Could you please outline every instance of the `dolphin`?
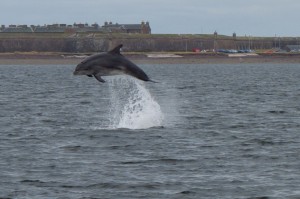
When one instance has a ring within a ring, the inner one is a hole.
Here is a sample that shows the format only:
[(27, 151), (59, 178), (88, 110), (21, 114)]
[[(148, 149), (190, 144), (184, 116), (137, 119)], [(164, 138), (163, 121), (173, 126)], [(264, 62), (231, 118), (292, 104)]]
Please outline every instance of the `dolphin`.
[(100, 53), (92, 55), (86, 58), (78, 64), (73, 74), (76, 75), (86, 75), (90, 77), (95, 77), (98, 81), (103, 83), (105, 82), (102, 78), (102, 76), (108, 76), (126, 74), (137, 78), (144, 81), (150, 81), (155, 82), (149, 78), (145, 72), (132, 62), (126, 58), (119, 52), (123, 45), (121, 44), (109, 51), (104, 53)]

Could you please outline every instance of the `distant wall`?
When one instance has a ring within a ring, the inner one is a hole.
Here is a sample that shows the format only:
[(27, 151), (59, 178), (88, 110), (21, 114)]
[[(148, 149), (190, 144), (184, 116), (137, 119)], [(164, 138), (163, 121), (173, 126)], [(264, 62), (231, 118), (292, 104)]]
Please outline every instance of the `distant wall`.
[(230, 37), (213, 39), (213, 37), (204, 38), (175, 36), (165, 37), (150, 36), (146, 37), (109, 37), (78, 37), (74, 38), (64, 37), (39, 37), (7, 38), (2, 38), (0, 33), (0, 52), (17, 52), (15, 51), (26, 52), (34, 51), (43, 52), (70, 52), (74, 53), (91, 52), (96, 52), (105, 51), (112, 48), (117, 45), (122, 43), (124, 46), (123, 51), (143, 52), (154, 51), (192, 51), (193, 48), (208, 49), (261, 49), (282, 48), (287, 45), (297, 44), (300, 42), (295, 38), (283, 39), (277, 40), (273, 38), (257, 39), (248, 39), (246, 38), (234, 39)]

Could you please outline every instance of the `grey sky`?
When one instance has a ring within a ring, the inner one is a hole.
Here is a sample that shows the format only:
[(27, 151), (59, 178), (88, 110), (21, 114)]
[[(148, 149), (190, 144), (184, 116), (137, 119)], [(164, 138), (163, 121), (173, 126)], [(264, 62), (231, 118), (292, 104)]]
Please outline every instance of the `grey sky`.
[(74, 22), (81, 23), (92, 23), (96, 22), (101, 25), (106, 21), (122, 23), (140, 23), (142, 20), (149, 21), (152, 29), (152, 33), (167, 33), (176, 34), (185, 33), (198, 34), (213, 33), (216, 29), (219, 34), (231, 35), (234, 31), (238, 35), (267, 36), (300, 36), (300, 28), (299, 24), (300, 14), (300, 0), (0, 0), (0, 24), (8, 25), (13, 24), (44, 25), (42, 24), (62, 23), (73, 24)]

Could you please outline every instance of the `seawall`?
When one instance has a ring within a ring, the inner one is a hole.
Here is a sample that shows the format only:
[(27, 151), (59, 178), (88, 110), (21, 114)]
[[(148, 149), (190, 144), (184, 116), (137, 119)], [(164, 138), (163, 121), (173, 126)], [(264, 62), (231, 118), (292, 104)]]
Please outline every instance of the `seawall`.
[(78, 34), (56, 33), (0, 33), (0, 52), (29, 52), (33, 51), (40, 52), (60, 52), (81, 53), (106, 51), (121, 43), (124, 44), (123, 51), (132, 52), (190, 52), (195, 48), (208, 50), (219, 49), (263, 49), (282, 48), (288, 45), (292, 45), (299, 44), (298, 38), (250, 37), (238, 37), (234, 38), (229, 36), (199, 35), (165, 35), (155, 34), (151, 35), (131, 34), (104, 34), (84, 33)]

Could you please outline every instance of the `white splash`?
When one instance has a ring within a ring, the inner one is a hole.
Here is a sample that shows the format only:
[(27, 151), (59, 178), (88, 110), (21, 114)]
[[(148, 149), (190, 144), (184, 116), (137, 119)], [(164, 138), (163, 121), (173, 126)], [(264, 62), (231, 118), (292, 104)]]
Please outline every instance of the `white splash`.
[(108, 81), (110, 94), (110, 113), (109, 111), (110, 123), (109, 128), (112, 129), (122, 128), (135, 129), (143, 129), (160, 126), (163, 126), (164, 117), (159, 104), (155, 100), (150, 93), (145, 87), (142, 82), (129, 77), (119, 76), (114, 76)]

